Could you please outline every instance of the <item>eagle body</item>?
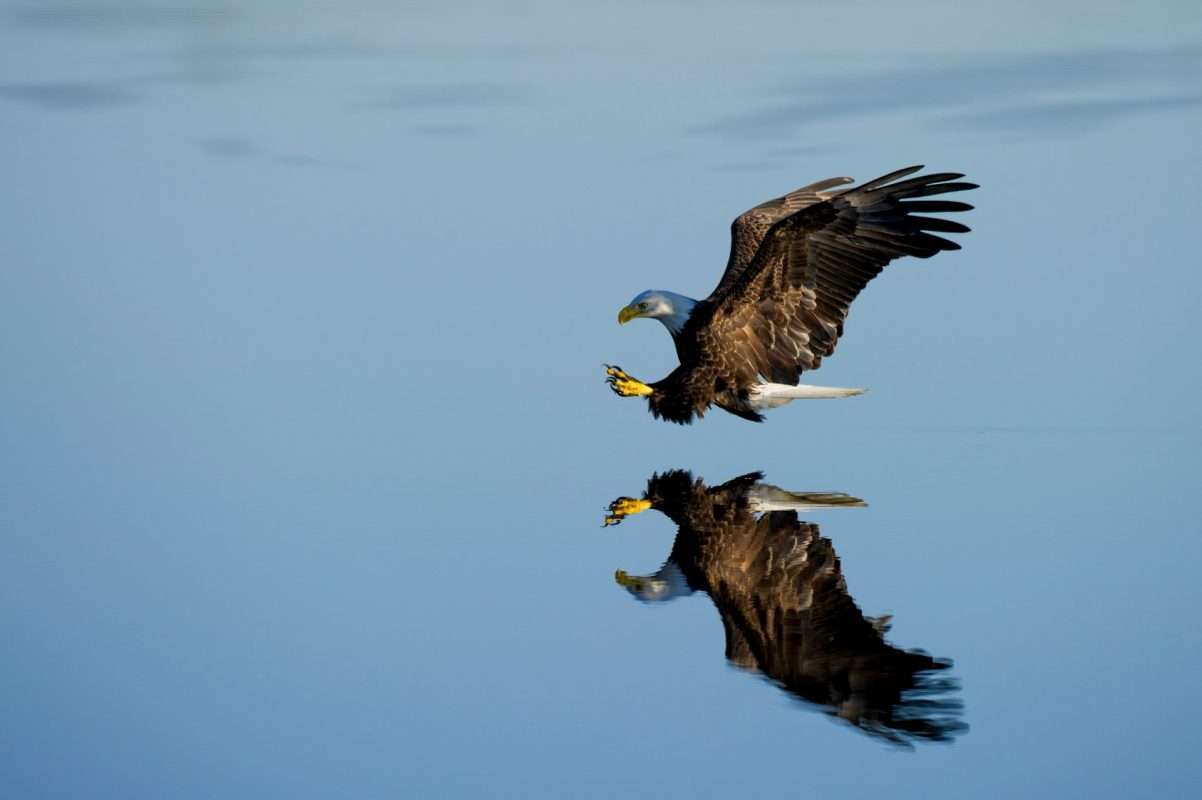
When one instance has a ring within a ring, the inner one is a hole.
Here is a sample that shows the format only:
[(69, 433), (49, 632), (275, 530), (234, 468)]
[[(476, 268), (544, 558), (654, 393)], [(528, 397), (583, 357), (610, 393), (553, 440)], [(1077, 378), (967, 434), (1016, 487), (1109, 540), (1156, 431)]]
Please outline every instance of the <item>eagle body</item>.
[(619, 570), (616, 581), (641, 601), (666, 601), (697, 592), (707, 594), (721, 616), (727, 660), (739, 668), (761, 674), (793, 696), (872, 735), (903, 745), (919, 740), (945, 741), (964, 731), (954, 681), (940, 676), (952, 663), (917, 651), (898, 649), (886, 640), (890, 618), (865, 617), (850, 594), (833, 543), (821, 534), (817, 524), (800, 520), (798, 511), (863, 506), (859, 499), (838, 493), (793, 493), (764, 483), (760, 473), (747, 474), (713, 487), (685, 471), (674, 470), (651, 477), (641, 499), (621, 498), (612, 502), (606, 524), (616, 524), (631, 514), (652, 508), (668, 516), (679, 528), (667, 561), (653, 576), (635, 576)]
[(890, 261), (908, 255), (925, 258), (943, 250), (959, 250), (958, 244), (931, 233), (964, 233), (970, 229), (960, 223), (922, 214), (971, 210), (967, 203), (919, 198), (976, 188), (975, 184), (959, 181), (960, 173), (936, 173), (907, 179), (922, 167), (905, 168), (850, 189), (833, 189), (852, 181), (848, 178), (833, 178), (814, 183), (746, 211), (732, 223), (732, 245), (726, 269), (716, 289), (703, 301), (664, 291), (644, 291), (619, 313), (620, 323), (639, 317), (659, 319), (671, 333), (680, 365), (662, 380), (644, 385), (616, 367), (608, 367), (609, 385), (621, 396), (645, 396), (653, 416), (685, 425), (714, 405), (748, 420), (763, 421), (762, 411), (804, 397), (846, 397), (863, 391), (799, 385), (802, 372), (818, 369), (823, 358), (833, 353), (853, 299)]

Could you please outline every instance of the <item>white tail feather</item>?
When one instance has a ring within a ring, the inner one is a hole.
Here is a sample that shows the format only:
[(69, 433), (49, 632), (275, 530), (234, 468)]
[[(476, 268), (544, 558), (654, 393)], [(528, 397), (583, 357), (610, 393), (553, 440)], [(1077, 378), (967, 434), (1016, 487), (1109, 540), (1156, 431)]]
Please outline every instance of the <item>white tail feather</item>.
[(867, 505), (863, 500), (842, 493), (822, 492), (801, 493), (788, 491), (772, 485), (764, 484), (756, 484), (747, 492), (748, 506), (755, 513), (784, 510), (803, 511), (850, 507), (863, 507)]
[(797, 399), (823, 399), (848, 397), (862, 394), (867, 390), (860, 388), (846, 388), (805, 385), (790, 385), (771, 383), (763, 383), (753, 388), (750, 394), (750, 404), (757, 410), (775, 408)]

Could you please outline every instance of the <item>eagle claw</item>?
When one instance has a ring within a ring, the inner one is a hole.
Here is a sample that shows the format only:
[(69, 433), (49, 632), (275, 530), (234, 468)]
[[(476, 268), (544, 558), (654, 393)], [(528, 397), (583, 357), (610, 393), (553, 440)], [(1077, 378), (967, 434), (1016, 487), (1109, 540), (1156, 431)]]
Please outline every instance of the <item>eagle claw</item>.
[(607, 383), (616, 395), (623, 397), (645, 396), (651, 394), (652, 388), (625, 373), (620, 367), (606, 364)]
[(627, 516), (640, 513), (651, 507), (651, 502), (645, 499), (640, 500), (628, 497), (620, 497), (611, 502), (608, 508), (609, 512), (604, 519), (603, 527), (616, 525), (623, 521)]

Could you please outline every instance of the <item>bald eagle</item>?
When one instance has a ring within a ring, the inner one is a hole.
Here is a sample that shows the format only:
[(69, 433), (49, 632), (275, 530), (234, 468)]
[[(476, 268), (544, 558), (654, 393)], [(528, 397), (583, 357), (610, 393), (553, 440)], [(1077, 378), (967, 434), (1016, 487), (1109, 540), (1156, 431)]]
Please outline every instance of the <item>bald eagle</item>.
[(622, 497), (611, 503), (606, 526), (652, 507), (675, 521), (679, 529), (666, 563), (651, 576), (634, 576), (619, 570), (615, 580), (641, 601), (665, 601), (697, 591), (706, 592), (717, 608), (726, 633), (726, 658), (737, 667), (762, 674), (791, 695), (876, 737), (904, 746), (914, 740), (947, 741), (968, 727), (958, 720), (962, 704), (950, 694), (959, 688), (954, 680), (938, 677), (951, 663), (920, 652), (899, 650), (884, 640), (890, 618), (866, 618), (849, 595), (831, 539), (822, 537), (816, 524), (799, 521), (797, 510), (863, 506), (864, 502), (840, 493), (793, 493), (762, 483), (762, 473), (747, 474), (712, 488), (686, 471), (676, 470), (652, 476), (641, 499)]
[(643, 291), (618, 313), (619, 323), (644, 317), (660, 321), (672, 335), (680, 365), (662, 380), (648, 384), (631, 377), (619, 367), (606, 365), (608, 384), (621, 397), (646, 397), (653, 416), (681, 424), (689, 423), (713, 405), (750, 421), (763, 421), (762, 411), (802, 398), (830, 398), (857, 395), (864, 390), (798, 385), (801, 372), (818, 369), (823, 358), (833, 353), (852, 300), (890, 261), (909, 254), (924, 259), (944, 250), (959, 250), (958, 244), (930, 233), (966, 233), (970, 229), (957, 222), (918, 214), (967, 211), (973, 207), (961, 202), (920, 198), (977, 188), (975, 184), (958, 181), (960, 173), (938, 173), (906, 178), (922, 166), (901, 169), (851, 189), (834, 189), (853, 180), (842, 176), (817, 182), (743, 212), (732, 224), (732, 243), (726, 270), (710, 297), (699, 301), (668, 291)]

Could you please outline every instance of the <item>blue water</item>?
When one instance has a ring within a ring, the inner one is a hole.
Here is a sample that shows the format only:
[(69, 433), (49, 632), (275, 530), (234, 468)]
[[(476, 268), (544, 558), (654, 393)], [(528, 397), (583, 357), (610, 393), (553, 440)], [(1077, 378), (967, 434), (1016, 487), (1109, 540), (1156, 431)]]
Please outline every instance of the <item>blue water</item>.
[[(993, 4), (897, 3), (523, 3), (39, 2), (0, 5), (0, 635), (0, 792), (6, 797), (610, 797), (619, 792), (662, 796), (1175, 797), (1199, 790), (1202, 528), (1194, 504), (1202, 441), (1196, 188), (1202, 181), (1202, 16), (1194, 2)], [(978, 181), (962, 252), (894, 263), (856, 302), (838, 350), (811, 382), (871, 389), (860, 399), (789, 405), (758, 427), (717, 411), (689, 429), (666, 425), (605, 388), (602, 361), (655, 380), (675, 364), (670, 340), (651, 322), (615, 325), (616, 310), (645, 287), (707, 295), (725, 262), (729, 220), (757, 202), (832, 174), (869, 178), (917, 162)], [(865, 616), (893, 615), (888, 643), (948, 660), (963, 729), (946, 742), (893, 746), (727, 660), (721, 613), (703, 591), (665, 603), (640, 603), (614, 581), (615, 570), (649, 576), (668, 558), (677, 526), (653, 511), (602, 529), (606, 504), (676, 467), (716, 484), (757, 469), (785, 489), (850, 492), (870, 505), (804, 514), (831, 543), (853, 602)]]

